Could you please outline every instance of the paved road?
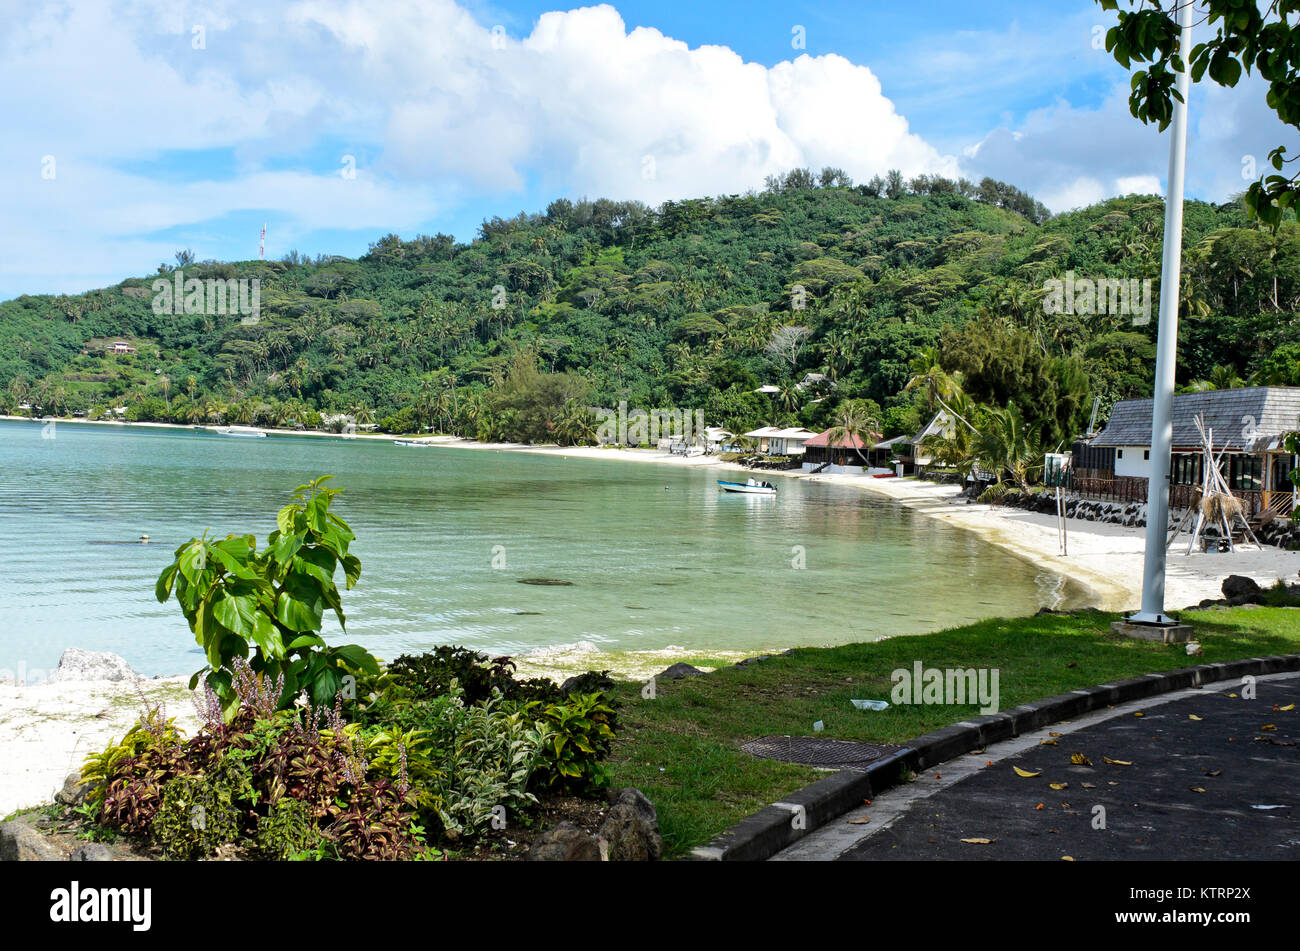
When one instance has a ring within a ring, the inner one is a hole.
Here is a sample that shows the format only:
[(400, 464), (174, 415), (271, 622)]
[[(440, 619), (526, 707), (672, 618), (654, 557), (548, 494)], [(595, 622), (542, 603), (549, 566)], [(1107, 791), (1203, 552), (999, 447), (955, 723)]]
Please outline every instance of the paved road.
[[(1258, 679), (1256, 700), (1244, 699), (1240, 682), (1140, 701), (1021, 737), (935, 767), (913, 783), (883, 793), (872, 802), (827, 825), (775, 857), (779, 860), (1003, 860), (1007, 859), (1144, 860), (1300, 860), (1300, 677), (1283, 675)], [(1072, 753), (1082, 753), (1093, 766), (1071, 765)], [(1013, 765), (1041, 775), (1026, 779), (1013, 772)], [(990, 844), (966, 843), (962, 839), (990, 839)], [(1107, 764), (1105, 758), (1133, 765)], [(1052, 783), (1069, 785), (1054, 791)]]

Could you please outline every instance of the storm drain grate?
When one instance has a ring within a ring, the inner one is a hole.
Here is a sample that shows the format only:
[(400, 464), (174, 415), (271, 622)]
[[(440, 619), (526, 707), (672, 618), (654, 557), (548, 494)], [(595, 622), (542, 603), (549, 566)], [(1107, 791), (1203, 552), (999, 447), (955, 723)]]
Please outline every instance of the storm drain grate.
[(827, 769), (862, 769), (897, 752), (902, 747), (844, 740), (774, 735), (757, 738), (741, 745), (740, 750), (757, 757)]

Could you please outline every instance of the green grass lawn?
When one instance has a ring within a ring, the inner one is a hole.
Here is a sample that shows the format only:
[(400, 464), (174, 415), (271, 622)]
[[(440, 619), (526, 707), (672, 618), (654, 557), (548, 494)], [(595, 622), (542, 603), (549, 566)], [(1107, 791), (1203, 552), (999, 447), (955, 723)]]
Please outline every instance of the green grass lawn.
[(1204, 654), (1188, 658), (1183, 646), (1148, 643), (1110, 634), (1109, 625), (1118, 615), (1093, 612), (986, 621), (944, 631), (830, 648), (801, 648), (786, 656), (680, 681), (659, 681), (654, 700), (641, 698), (641, 684), (619, 684), (619, 734), (611, 759), (614, 784), (639, 786), (656, 805), (668, 854), (679, 857), (741, 819), (824, 774), (809, 768), (756, 759), (737, 750), (744, 741), (767, 734), (811, 735), (814, 721), (824, 721), (823, 737), (897, 743), (979, 714), (977, 706), (892, 706), (884, 712), (858, 711), (850, 698), (890, 699), (891, 672), (920, 660), (925, 667), (998, 668), (1001, 710), (1072, 689), (1194, 664), (1300, 651), (1300, 611), (1289, 608), (1259, 607), (1189, 612), (1183, 618), (1193, 624)]

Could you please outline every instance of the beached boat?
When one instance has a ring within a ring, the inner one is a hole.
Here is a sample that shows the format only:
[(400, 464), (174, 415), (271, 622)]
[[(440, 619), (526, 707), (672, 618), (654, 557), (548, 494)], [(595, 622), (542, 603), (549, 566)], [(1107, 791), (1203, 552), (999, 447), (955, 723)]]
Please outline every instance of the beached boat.
[(426, 440), (409, 440), (399, 439), (392, 441), (394, 445), (402, 447), (430, 447), (436, 444)]
[(220, 435), (227, 436), (250, 438), (267, 438), (267, 433), (260, 430), (251, 430), (227, 428), (220, 428), (215, 431)]
[(717, 484), (724, 491), (733, 493), (775, 496), (777, 489), (768, 482), (758, 482), (753, 479), (748, 479), (746, 483), (740, 483), (718, 480)]

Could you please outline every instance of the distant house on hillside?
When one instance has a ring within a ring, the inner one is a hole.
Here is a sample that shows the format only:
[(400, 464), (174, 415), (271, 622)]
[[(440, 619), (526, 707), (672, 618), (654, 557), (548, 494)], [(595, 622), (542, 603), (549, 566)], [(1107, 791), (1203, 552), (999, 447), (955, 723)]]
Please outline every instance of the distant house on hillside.
[(123, 341), (116, 341), (107, 349), (114, 354), (133, 354), (137, 352), (136, 348)]
[[(1195, 503), (1202, 480), (1203, 453), (1194, 417), (1201, 416), (1212, 433), (1214, 448), (1225, 452), (1221, 467), (1231, 489), (1252, 516), (1267, 508), (1276, 514), (1288, 514), (1295, 504), (1295, 490), (1287, 476), (1298, 465), (1295, 457), (1284, 450), (1285, 435), (1300, 428), (1300, 387), (1253, 387), (1178, 394), (1173, 397), (1173, 449), (1170, 472), (1171, 507), (1183, 508)], [(1103, 430), (1090, 440), (1075, 443), (1072, 462), (1075, 493), (1127, 501), (1145, 501), (1151, 469), (1152, 399), (1117, 401)]]

